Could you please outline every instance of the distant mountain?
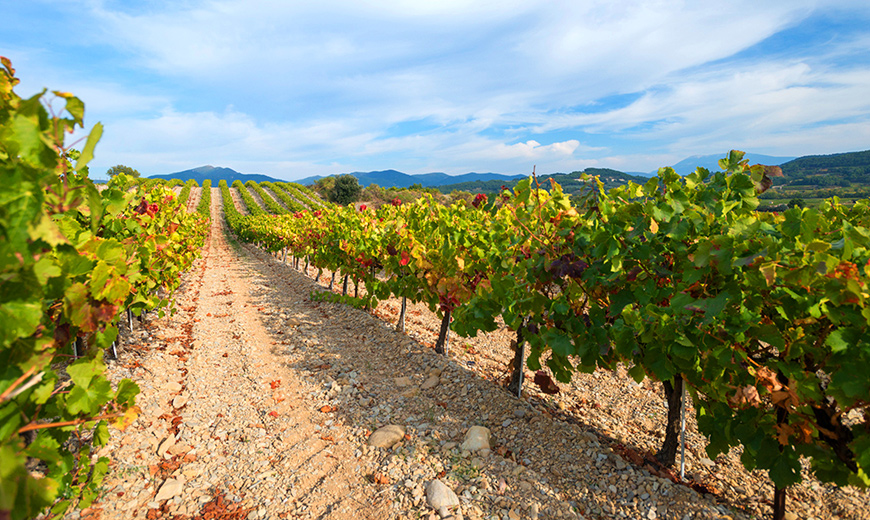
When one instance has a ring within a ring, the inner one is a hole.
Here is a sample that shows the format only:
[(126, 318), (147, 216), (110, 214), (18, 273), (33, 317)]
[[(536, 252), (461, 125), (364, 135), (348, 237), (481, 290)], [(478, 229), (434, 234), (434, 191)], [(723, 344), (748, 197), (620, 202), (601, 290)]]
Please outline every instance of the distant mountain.
[[(448, 184), (476, 181), (488, 181), (492, 180), (503, 181), (514, 180), (525, 177), (521, 175), (508, 175), (493, 173), (470, 173), (453, 176), (440, 172), (412, 175), (390, 169), (392, 170), (364, 172), (353, 172), (349, 174), (357, 178), (361, 186), (366, 187), (373, 184), (386, 188), (392, 187), (405, 188), (415, 184), (419, 184), (424, 187), (436, 187)], [(313, 176), (295, 181), (300, 184), (309, 185), (324, 177), (322, 176)]]
[(215, 187), (220, 180), (225, 180), (228, 184), (232, 184), (236, 180), (240, 180), (244, 183), (250, 180), (257, 182), (283, 182), (283, 180), (260, 174), (243, 174), (229, 168), (217, 167), (207, 165), (196, 168), (175, 173), (156, 175), (151, 175), (150, 178), (167, 179), (167, 180), (176, 179), (185, 182), (193, 178), (200, 186), (207, 179), (211, 180)]
[[(693, 172), (698, 167), (703, 167), (713, 172), (721, 170), (717, 162), (728, 154), (726, 153), (699, 156), (692, 156), (681, 161), (673, 165), (671, 165), (678, 174), (683, 175), (687, 175)], [(762, 164), (772, 166), (777, 166), (795, 159), (794, 157), (778, 157), (752, 153), (748, 153), (743, 157), (748, 160), (750, 164)], [(653, 171), (649, 175), (656, 175), (658, 171)]]
[(841, 187), (849, 187), (855, 185), (870, 186), (870, 150), (865, 151), (842, 153), (827, 155), (804, 156), (780, 165), (783, 171), (784, 178), (774, 178), (774, 184), (794, 186), (813, 186), (818, 188)]

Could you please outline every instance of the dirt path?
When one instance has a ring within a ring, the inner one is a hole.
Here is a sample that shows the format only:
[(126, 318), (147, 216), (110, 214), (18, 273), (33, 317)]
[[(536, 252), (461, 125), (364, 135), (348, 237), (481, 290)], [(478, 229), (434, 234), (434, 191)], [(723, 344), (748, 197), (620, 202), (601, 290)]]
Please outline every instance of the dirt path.
[(260, 195), (256, 190), (252, 189), (245, 185), (245, 188), (249, 194), (261, 210), (269, 214), (268, 208)]
[(187, 212), (190, 213), (196, 212), (201, 198), (202, 188), (198, 187), (192, 187), (189, 193), (187, 204)]
[(114, 377), (132, 377), (142, 387), (140, 419), (124, 433), (117, 433), (102, 452), (112, 458), (114, 470), (106, 481), (107, 492), (99, 503), (103, 518), (207, 517), (208, 511), (226, 518), (389, 518), (383, 501), (376, 500), (377, 489), (366, 478), (372, 462), (354, 454), (361, 440), (322, 407), (335, 395), (311, 374), (293, 367), (313, 354), (306, 352), (290, 353), (281, 341), (292, 329), (306, 326), (306, 318), (295, 318), (279, 331), (270, 331), (263, 322), (278, 311), (257, 301), (264, 288), (250, 268), (251, 259), (226, 243), (218, 198), (212, 200), (212, 230), (203, 258), (187, 277), (179, 298), (180, 312), (173, 317), (154, 320), (131, 337), (122, 348), (119, 361), (109, 368)]
[(280, 186), (277, 186), (277, 189), (280, 189), (286, 194), (294, 201), (302, 206), (311, 210), (317, 209), (316, 208), (309, 199), (309, 198), (304, 195), (304, 193), (299, 192), (302, 196), (302, 198)]
[(264, 191), (277, 203), (282, 207), (289, 212), (290, 210), (284, 202), (283, 200), (282, 200), (277, 196), (275, 194), (271, 189), (264, 186), (263, 187)]
[(242, 215), (249, 215), (250, 213), (249, 209), (236, 188), (230, 187), (229, 189), (231, 197), (236, 208)]

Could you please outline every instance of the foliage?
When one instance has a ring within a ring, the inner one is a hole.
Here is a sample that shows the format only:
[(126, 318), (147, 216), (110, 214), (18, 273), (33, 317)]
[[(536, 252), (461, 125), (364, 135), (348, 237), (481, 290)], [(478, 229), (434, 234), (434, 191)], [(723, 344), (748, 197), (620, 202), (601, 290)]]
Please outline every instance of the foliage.
[(191, 179), (185, 182), (184, 186), (179, 194), (178, 198), (179, 202), (182, 206), (186, 206), (189, 198), (190, 192), (192, 188), (197, 186), (197, 182), (193, 179)]
[[(160, 286), (171, 292), (178, 285), (179, 273), (193, 262), (204, 235), (204, 222), (180, 209), (173, 193), (165, 189), (126, 191), (127, 175), (116, 175), (101, 193), (87, 177), (87, 167), (103, 128), (95, 124), (80, 154), (63, 148), (64, 136), (83, 124), (84, 104), (72, 94), (54, 91), (52, 100), (43, 92), (23, 100), (12, 89), (18, 83), (10, 62), (3, 57), (0, 77), (0, 201), (0, 429), (0, 517), (32, 518), (49, 506), (53, 515), (60, 515), (72, 505), (87, 507), (95, 498), (108, 467), (106, 458), (92, 459), (91, 447), (106, 444), (110, 426), (122, 430), (136, 418), (137, 385), (124, 379), (114, 388), (106, 378), (103, 352), (117, 336), (118, 313), (123, 309), (157, 309), (170, 304), (156, 293)], [(71, 346), (80, 337), (89, 345), (78, 357), (71, 356)], [(28, 457), (44, 464), (39, 473), (27, 471)], [(65, 104), (62, 112), (45, 108), (59, 102)]]
[(312, 189), (321, 195), (324, 199), (328, 199), (328, 194), (331, 192), (335, 185), (336, 177), (334, 176), (329, 176), (319, 179), (312, 185)]
[(454, 331), (467, 336), (494, 329), (499, 316), (531, 344), (530, 369), (546, 364), (560, 381), (568, 381), (573, 373), (627, 364), (633, 377), (685, 382), (695, 402), (700, 430), (710, 439), (709, 456), (743, 445), (742, 463), (749, 469), (765, 469), (780, 489), (800, 480), (800, 456), (809, 456), (816, 475), (823, 481), (867, 487), (870, 462), (870, 418), (867, 414), (870, 374), (870, 206), (866, 200), (847, 208), (834, 198), (815, 209), (793, 208), (781, 214), (758, 212), (758, 194), (769, 188), (778, 169), (746, 164), (742, 152), (732, 151), (715, 174), (701, 168), (684, 178), (665, 167), (654, 178), (608, 190), (598, 178), (581, 175), (577, 180), (590, 188), (574, 201), (553, 180), (545, 191), (532, 177), (490, 197), (479, 195), (472, 204), (439, 205), (426, 196), (410, 204), (385, 205), (375, 211), (350, 206), (287, 217), (253, 218), (238, 222), (239, 236), (274, 251), (287, 248), (296, 256), (310, 256), (315, 266), (361, 278), (377, 297), (403, 296), (455, 317)]
[(775, 183), (791, 187), (811, 186), (820, 187), (848, 187), (854, 185), (870, 186), (870, 149), (866, 151), (814, 156), (807, 156), (798, 158), (781, 165), (785, 177)]
[(359, 309), (364, 309), (371, 305), (370, 298), (363, 298), (346, 295), (337, 294), (329, 291), (312, 291), (309, 296), (309, 299), (314, 302), (320, 302), (341, 303)]
[(342, 175), (335, 178), (334, 186), (328, 192), (328, 200), (339, 205), (346, 205), (356, 201), (361, 191), (361, 188), (356, 177), (349, 175)]
[(320, 198), (316, 193), (307, 187), (297, 183), (288, 182), (286, 183), (282, 183), (291, 193), (298, 192), (305, 196), (308, 200), (303, 201), (313, 209), (319, 209), (328, 205), (325, 201)]
[(235, 180), (232, 185), (237, 191), (241, 197), (250, 215), (260, 215), (266, 213), (251, 195), (247, 188), (245, 186), (240, 180)]
[[(246, 184), (247, 187), (256, 191), (266, 206), (270, 214), (285, 214), (289, 212), (283, 207), (270, 195), (258, 184), (253, 181), (248, 181)], [(273, 183), (267, 183), (270, 185)]]
[(328, 203), (319, 198), (314, 192), (299, 184), (295, 183), (285, 182), (278, 185), (287, 192), (287, 193), (300, 203), (305, 205), (300, 209), (306, 209), (305, 206), (314, 210), (328, 207)]
[(206, 179), (203, 183), (201, 193), (200, 201), (196, 211), (206, 219), (210, 219), (211, 205), (211, 185), (212, 183), (210, 179)]
[(297, 199), (297, 197), (291, 196), (289, 189), (287, 189), (284, 183), (275, 183), (267, 182), (269, 183), (264, 183), (285, 205), (292, 212), (302, 211), (306, 209)]
[(130, 177), (135, 178), (140, 178), (141, 176), (140, 172), (130, 167), (123, 165), (116, 165), (108, 169), (106, 173), (110, 179), (119, 175), (124, 174)]

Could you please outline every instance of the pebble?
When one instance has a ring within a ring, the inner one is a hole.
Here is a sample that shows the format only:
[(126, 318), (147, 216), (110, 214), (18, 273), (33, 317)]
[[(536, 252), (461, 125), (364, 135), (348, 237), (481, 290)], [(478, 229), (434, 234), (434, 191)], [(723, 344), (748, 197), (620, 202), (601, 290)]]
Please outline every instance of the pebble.
[(432, 375), (427, 378), (422, 384), (420, 388), (424, 390), (432, 389), (439, 385), (440, 381), (440, 377)]
[(459, 499), (452, 489), (439, 479), (435, 479), (426, 484), (426, 496), (427, 504), (434, 509), (438, 510), (440, 514), (441, 509), (455, 507), (460, 505)]
[(170, 499), (182, 493), (183, 484), (178, 480), (171, 478), (163, 482), (154, 500), (155, 502), (159, 502)]
[(174, 436), (170, 435), (160, 443), (156, 451), (157, 455), (161, 457), (165, 457), (168, 451), (171, 447), (175, 445), (176, 440)]
[(490, 438), (491, 434), (488, 428), (481, 426), (473, 426), (466, 432), (465, 439), (459, 449), (471, 452), (486, 449), (491, 449), (490, 442)]
[(368, 439), (368, 445), (383, 448), (390, 448), (392, 447), (403, 439), (406, 431), (405, 427), (392, 424), (381, 427), (370, 435)]

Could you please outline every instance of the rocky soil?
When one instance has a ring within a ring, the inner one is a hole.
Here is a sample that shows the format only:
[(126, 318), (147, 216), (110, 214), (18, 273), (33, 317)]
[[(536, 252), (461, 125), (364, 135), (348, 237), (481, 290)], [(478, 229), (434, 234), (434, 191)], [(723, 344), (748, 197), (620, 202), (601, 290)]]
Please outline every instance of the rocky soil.
[(200, 201), (202, 193), (202, 187), (192, 187), (189, 193), (189, 197), (188, 199), (186, 208), (188, 212), (194, 212), (196, 211)]
[[(686, 484), (675, 482), (679, 474), (658, 469), (647, 458), (661, 442), (666, 411), (658, 383), (635, 383), (622, 371), (579, 374), (555, 396), (541, 393), (528, 378), (521, 400), (503, 390), (513, 336), (507, 329), (474, 338), (452, 338), (448, 357), (432, 351), (440, 320), (424, 306), (410, 305), (404, 334), (394, 331), (399, 301), (382, 302), (373, 313), (338, 304), (311, 301), (312, 292), (325, 290), (330, 272), (317, 282), (270, 255), (225, 237), (219, 192), (212, 192), (213, 229), (203, 258), (185, 278), (174, 316), (134, 324), (110, 370), (113, 379), (131, 377), (142, 387), (140, 419), (124, 432), (116, 432), (101, 453), (113, 461), (103, 495), (93, 508), (67, 516), (114, 518), (182, 518), (515, 519), (555, 518), (722, 519), (769, 518), (772, 489), (763, 472), (744, 471), (737, 450), (714, 461), (706, 457), (703, 438), (689, 420)], [(810, 477), (789, 492), (790, 519), (867, 519), (870, 503), (866, 493), (822, 485)]]

